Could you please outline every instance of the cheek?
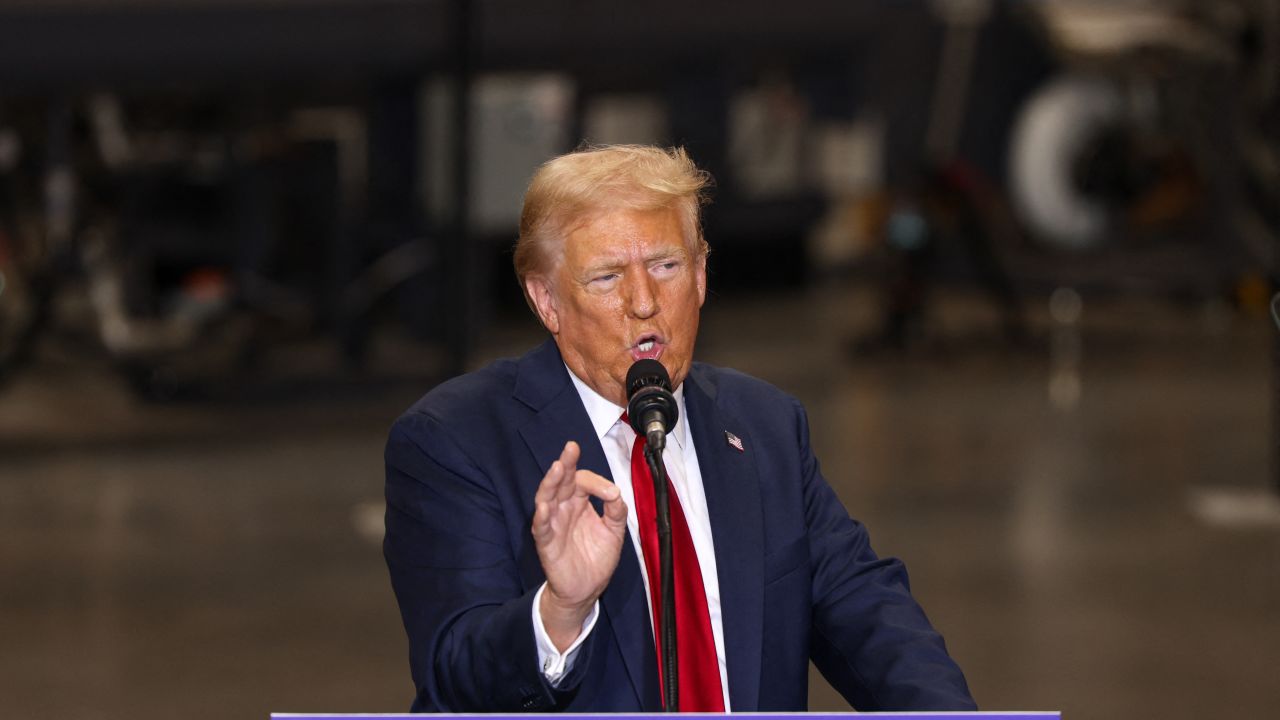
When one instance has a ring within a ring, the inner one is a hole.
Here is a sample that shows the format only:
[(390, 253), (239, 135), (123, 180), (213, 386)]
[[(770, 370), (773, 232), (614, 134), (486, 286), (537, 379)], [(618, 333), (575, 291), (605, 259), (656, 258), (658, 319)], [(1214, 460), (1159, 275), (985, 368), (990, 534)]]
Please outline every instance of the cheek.
[(605, 296), (585, 296), (576, 298), (573, 304), (573, 318), (580, 334), (598, 336), (601, 331), (621, 326), (624, 322), (625, 313), (620, 299), (614, 295)]
[(678, 287), (673, 288), (668, 301), (671, 307), (677, 309), (677, 314), (686, 318), (691, 316), (696, 318), (702, 304), (700, 287), (690, 278), (685, 282), (679, 283)]
[(599, 298), (595, 305), (597, 315), (602, 319), (615, 321), (621, 318), (624, 311), (624, 304), (620, 296), (616, 292)]

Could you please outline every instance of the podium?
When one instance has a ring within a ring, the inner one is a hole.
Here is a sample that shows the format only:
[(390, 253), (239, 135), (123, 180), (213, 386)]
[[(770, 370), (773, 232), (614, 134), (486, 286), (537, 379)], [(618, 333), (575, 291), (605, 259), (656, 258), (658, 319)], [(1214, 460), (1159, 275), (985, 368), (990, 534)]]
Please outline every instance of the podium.
[(429, 715), (393, 714), (313, 714), (309, 712), (273, 712), (270, 720), (368, 720), (372, 717), (388, 720), (421, 720), (439, 717), (464, 717), (471, 720), (528, 720), (532, 717), (597, 717), (601, 720), (656, 720), (660, 717), (697, 717), (701, 719), (716, 715), (731, 716), (733, 720), (849, 720), (853, 717), (909, 717), (914, 720), (1061, 720), (1062, 712), (1019, 712), (727, 712), (655, 712), (648, 714), (641, 712), (621, 712), (617, 715), (606, 712), (560, 712), (562, 714), (502, 712), (491, 714), (433, 714)]
[(527, 720), (532, 717), (549, 717), (598, 718), (602, 720), (656, 720), (660, 718), (707, 718), (721, 715), (726, 717), (741, 716), (771, 720), (850, 720), (854, 718), (908, 718), (918, 720), (1060, 720), (1061, 712), (1032, 712), (1028, 711), (1006, 712), (926, 712), (857, 713), (853, 712), (769, 713), (624, 713), (617, 714), (599, 713), (571, 713), (553, 714), (541, 713), (521, 714), (509, 713), (487, 714), (328, 714), (292, 713), (271, 713), (271, 720), (368, 720), (373, 718), (388, 720), (423, 720), (427, 718), (462, 718), (490, 720)]

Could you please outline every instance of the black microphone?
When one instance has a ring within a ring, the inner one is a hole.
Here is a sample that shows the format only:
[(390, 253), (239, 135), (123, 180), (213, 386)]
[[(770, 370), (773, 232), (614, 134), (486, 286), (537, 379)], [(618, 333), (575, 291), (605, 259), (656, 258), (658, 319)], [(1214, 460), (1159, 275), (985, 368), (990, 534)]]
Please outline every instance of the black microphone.
[(671, 390), (670, 378), (665, 368), (659, 361), (652, 359), (641, 359), (633, 364), (627, 374), (626, 384), (628, 395), (628, 413), (630, 424), (637, 433), (646, 435), (648, 446), (659, 452), (665, 447), (665, 436), (676, 424), (679, 414), (678, 406)]
[(660, 661), (663, 672), (663, 707), (666, 712), (677, 712), (679, 707), (679, 679), (674, 592), (674, 576), (668, 483), (661, 457), (666, 435), (678, 420), (678, 406), (672, 393), (669, 375), (661, 363), (653, 359), (642, 359), (631, 365), (626, 380), (629, 422), (635, 431), (646, 436), (647, 446), (644, 453), (653, 479), (657, 532), (659, 544), (659, 586), (662, 610), (655, 629), (662, 640)]

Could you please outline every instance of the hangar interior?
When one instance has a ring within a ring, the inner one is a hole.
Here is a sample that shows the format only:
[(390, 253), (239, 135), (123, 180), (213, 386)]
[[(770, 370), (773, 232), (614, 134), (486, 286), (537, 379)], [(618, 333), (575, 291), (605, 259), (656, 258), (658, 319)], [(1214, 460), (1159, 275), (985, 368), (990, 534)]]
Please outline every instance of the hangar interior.
[[(1000, 0), (622, 4), (493, 0), (56, 0), (0, 0), (0, 639), (0, 715), (17, 718), (266, 717), (269, 712), (404, 712), (412, 698), (405, 637), (381, 554), (383, 447), (391, 421), (440, 380), (525, 351), (545, 337), (511, 274), (511, 248), (528, 175), (550, 156), (595, 143), (682, 145), (716, 180), (703, 220), (712, 255), (697, 358), (767, 379), (805, 403), (823, 472), (882, 553), (904, 559), (917, 594), (985, 710), (1055, 710), (1080, 718), (1269, 716), (1280, 699), (1280, 314), (1280, 2)], [(844, 711), (849, 706), (813, 672), (810, 709)]]

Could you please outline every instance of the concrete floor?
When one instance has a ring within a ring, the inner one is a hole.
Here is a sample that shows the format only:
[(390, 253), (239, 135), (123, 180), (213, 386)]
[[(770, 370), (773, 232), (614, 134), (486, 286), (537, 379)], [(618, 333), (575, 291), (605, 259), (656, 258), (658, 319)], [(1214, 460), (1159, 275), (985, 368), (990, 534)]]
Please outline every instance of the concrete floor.
[[(1035, 327), (1047, 340), (1012, 350), (996, 339), (984, 305), (959, 295), (937, 309), (928, 342), (905, 354), (849, 357), (844, 341), (871, 326), (871, 304), (863, 291), (838, 288), (749, 299), (713, 295), (705, 315), (699, 355), (769, 379), (807, 403), (823, 468), (854, 515), (867, 522), (879, 552), (905, 558), (916, 593), (944, 634), (983, 709), (1058, 709), (1072, 719), (1275, 717), (1280, 704), (1280, 524), (1268, 503), (1269, 463), (1269, 331), (1266, 318), (1133, 298), (1086, 301), (1079, 334), (1052, 330), (1045, 311), (1035, 310)], [(140, 404), (99, 364), (53, 351), (0, 393), (0, 717), (26, 719), (265, 718), (270, 711), (404, 711), (411, 698), (405, 641), (379, 550), (382, 442), (389, 422), (428, 386), (430, 357), (381, 352), (393, 372), (362, 380), (296, 372), (309, 362), (285, 355), (252, 392), (202, 403)], [(539, 332), (524, 320), (485, 331), (484, 356), (512, 355), (536, 340)], [(813, 709), (847, 709), (820, 680), (814, 680)]]

